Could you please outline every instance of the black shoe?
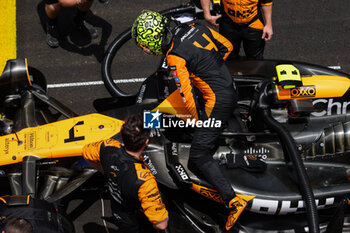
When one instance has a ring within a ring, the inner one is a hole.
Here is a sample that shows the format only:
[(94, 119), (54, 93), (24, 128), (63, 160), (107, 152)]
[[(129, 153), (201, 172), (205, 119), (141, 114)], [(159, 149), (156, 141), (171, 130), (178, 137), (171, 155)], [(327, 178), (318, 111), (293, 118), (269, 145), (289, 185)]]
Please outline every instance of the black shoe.
[(226, 231), (229, 231), (233, 226), (237, 220), (240, 215), (243, 211), (247, 205), (247, 202), (239, 197), (237, 196), (236, 196), (229, 202), (228, 207), (229, 212), (227, 217), (227, 221), (225, 227)]
[(92, 39), (94, 39), (98, 38), (98, 32), (96, 28), (84, 20), (85, 21), (79, 22), (81, 23), (76, 23), (76, 26), (77, 30), (82, 32), (84, 31), (88, 31)]
[(57, 26), (53, 24), (54, 25), (51, 25), (47, 24), (46, 31), (46, 39), (47, 43), (50, 47), (55, 48), (59, 47), (59, 43), (58, 36), (59, 38), (58, 30)]

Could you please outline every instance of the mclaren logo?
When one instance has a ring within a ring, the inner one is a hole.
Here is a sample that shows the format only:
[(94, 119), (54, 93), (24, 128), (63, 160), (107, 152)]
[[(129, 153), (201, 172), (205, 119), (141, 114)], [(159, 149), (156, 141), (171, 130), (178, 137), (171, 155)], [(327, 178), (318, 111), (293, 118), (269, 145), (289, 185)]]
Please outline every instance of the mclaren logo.
[(316, 96), (316, 90), (315, 86), (302, 86), (300, 87), (294, 88), (290, 90), (291, 99), (292, 98), (299, 98), (312, 97)]

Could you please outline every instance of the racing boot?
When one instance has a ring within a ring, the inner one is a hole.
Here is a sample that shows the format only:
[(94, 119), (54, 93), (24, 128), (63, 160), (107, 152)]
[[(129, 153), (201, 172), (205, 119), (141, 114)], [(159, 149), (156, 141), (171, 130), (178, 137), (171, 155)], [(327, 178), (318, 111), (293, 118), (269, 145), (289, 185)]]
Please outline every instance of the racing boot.
[(233, 226), (242, 212), (245, 208), (247, 206), (247, 202), (241, 198), (237, 196), (235, 196), (228, 204), (228, 209), (229, 213), (227, 219), (227, 221), (225, 227), (226, 231), (229, 231)]
[(53, 48), (57, 48), (59, 45), (59, 41), (58, 39), (59, 35), (58, 31), (57, 20), (55, 19), (49, 19), (47, 23), (46, 24), (46, 40), (48, 45)]
[(87, 12), (82, 12), (84, 11), (77, 10), (77, 13), (75, 17), (74, 18), (74, 23), (77, 30), (82, 32), (87, 31), (90, 35), (92, 39), (96, 39), (98, 36), (98, 32), (96, 28), (85, 20), (85, 19)]

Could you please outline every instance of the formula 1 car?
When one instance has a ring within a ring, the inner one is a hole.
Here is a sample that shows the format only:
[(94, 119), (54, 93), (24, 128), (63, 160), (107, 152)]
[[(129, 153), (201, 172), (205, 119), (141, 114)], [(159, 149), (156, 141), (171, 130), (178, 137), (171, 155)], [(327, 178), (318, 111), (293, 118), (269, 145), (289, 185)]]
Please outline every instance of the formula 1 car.
[[(292, 61), (265, 60), (263, 61), (232, 61), (227, 64), (238, 89), (240, 110), (233, 114), (232, 121), (238, 121), (240, 128), (231, 128), (230, 124), (222, 134), (220, 145), (214, 157), (220, 163), (225, 174), (231, 180), (232, 186), (238, 193), (253, 197), (238, 224), (243, 232), (270, 231), (286, 231), (290, 230), (312, 232), (319, 232), (320, 227), (329, 232), (342, 232), (349, 194), (349, 129), (349, 74), (316, 65)], [(165, 196), (173, 196), (172, 200), (178, 211), (195, 226), (199, 232), (217, 232), (217, 215), (220, 211), (213, 211), (214, 207), (209, 205), (207, 199), (200, 205), (204, 212), (198, 212), (198, 206), (194, 207), (191, 204), (200, 202), (197, 196), (189, 202), (188, 194), (181, 195), (184, 186), (206, 197), (220, 202), (220, 196), (210, 185), (187, 169), (187, 161), (191, 144), (191, 132), (187, 129), (181, 129), (180, 123), (171, 123), (174, 119), (167, 115), (182, 117), (187, 115), (181, 103), (181, 98), (176, 89), (176, 85), (168, 74), (163, 61), (161, 67), (142, 84), (138, 95), (122, 96), (106, 100), (95, 100), (95, 108), (107, 114), (121, 119), (125, 113), (141, 111), (145, 109), (167, 113), (163, 115), (160, 124), (164, 130), (160, 133), (162, 139), (150, 145), (148, 153), (148, 162), (159, 182), (170, 190)], [(238, 168), (233, 162), (234, 156), (252, 156), (267, 163), (266, 171), (242, 166)], [(301, 76), (301, 82), (291, 88), (279, 81), (278, 76), (288, 73)]]
[(54, 232), (67, 233), (74, 232), (74, 226), (70, 219), (66, 216), (64, 208), (60, 203), (62, 199), (75, 190), (97, 172), (81, 162), (81, 149), (86, 143), (95, 141), (113, 136), (119, 129), (122, 121), (97, 114), (80, 117), (61, 103), (46, 94), (46, 79), (40, 71), (32, 67), (28, 67), (26, 59), (14, 59), (8, 61), (0, 79), (0, 150), (0, 232), (4, 227), (9, 217), (18, 216), (28, 219), (36, 227), (35, 232), (42, 233)]
[[(266, 60), (262, 61), (239, 61), (227, 63), (239, 95), (239, 110), (234, 112), (230, 121), (220, 138), (219, 147), (213, 156), (221, 165), (222, 170), (229, 179), (235, 191), (249, 202), (247, 207), (231, 231), (250, 232), (321, 232), (342, 232), (348, 230), (348, 198), (350, 194), (350, 161), (348, 157), (350, 148), (349, 103), (350, 74), (311, 64), (289, 61)], [(145, 127), (154, 127), (150, 144), (146, 151), (145, 161), (159, 183), (167, 205), (187, 222), (195, 232), (220, 232), (225, 220), (225, 209), (220, 196), (203, 178), (194, 174), (186, 168), (191, 142), (192, 129), (180, 126), (195, 124), (189, 119), (176, 86), (164, 64), (142, 84), (139, 92), (134, 96), (99, 99), (93, 102), (98, 113), (78, 116), (45, 93), (45, 83), (33, 67), (28, 70), (25, 60), (18, 59), (9, 61), (0, 79), (1, 97), (0, 142), (2, 153), (0, 159), (1, 195), (18, 195), (27, 194), (50, 203), (57, 202), (79, 187), (97, 172), (87, 166), (79, 164), (81, 157), (81, 149), (87, 143), (111, 137), (119, 132), (125, 116), (140, 112), (144, 113)], [(238, 166), (233, 159), (247, 157), (264, 161), (267, 166), (258, 168), (245, 164)], [(146, 117), (155, 113), (163, 115), (154, 121)]]
[[(329, 232), (342, 232), (344, 209), (347, 204), (349, 160), (347, 156), (347, 134), (349, 83), (349, 74), (311, 64), (292, 61), (274, 60), (262, 61), (232, 61), (227, 64), (238, 89), (240, 110), (234, 113), (232, 120), (238, 122), (239, 128), (228, 127), (222, 136), (221, 146), (214, 156), (223, 166), (224, 173), (231, 179), (233, 188), (241, 193), (254, 196), (248, 207), (250, 215), (246, 213), (239, 222), (246, 231), (267, 230), (279, 231), (292, 229), (299, 231), (319, 232), (321, 226)], [(106, 114), (121, 118), (126, 114), (146, 109), (163, 112), (186, 119), (187, 114), (179, 101), (180, 97), (176, 91), (176, 87), (168, 73), (166, 59), (163, 60), (157, 72), (147, 78), (138, 91), (134, 90), (126, 92), (120, 88), (121, 82), (112, 77), (111, 69), (119, 69), (114, 60), (120, 49), (131, 37), (131, 29), (127, 29), (116, 38), (107, 50), (102, 66), (102, 78), (109, 93), (117, 98), (110, 100), (95, 100), (95, 108), (102, 112), (109, 109)], [(210, 185), (186, 169), (192, 133), (179, 128), (182, 121), (172, 120), (165, 114), (160, 122), (164, 130), (162, 134), (169, 142), (160, 141), (168, 145), (150, 158), (155, 168), (161, 168), (157, 179), (167, 187), (172, 187), (170, 194), (174, 192), (174, 179), (177, 186), (188, 187), (214, 199), (221, 199), (213, 190), (201, 189), (195, 185), (201, 184)], [(216, 231), (215, 225), (208, 222), (216, 217), (196, 213), (197, 208), (191, 208), (186, 201), (175, 205), (185, 218), (194, 223), (195, 219), (211, 229), (200, 229), (199, 225), (194, 224), (200, 232)], [(250, 168), (232, 169), (237, 165), (231, 164), (236, 155), (250, 156), (266, 160), (267, 169), (261, 173), (255, 172)], [(200, 4), (196, 1), (191, 1), (187, 4), (160, 12), (165, 16), (180, 19), (183, 13), (189, 13), (193, 20), (200, 15)], [(301, 76), (299, 83), (290, 87), (278, 81), (280, 76), (285, 74), (293, 79), (294, 75)], [(338, 189), (340, 196), (327, 195)], [(335, 170), (342, 174), (334, 180)], [(210, 207), (207, 213), (220, 212), (211, 210), (215, 207)], [(158, 164), (165, 164), (167, 169)], [(182, 196), (176, 192), (175, 197)], [(329, 209), (335, 210), (330, 214)], [(336, 216), (330, 220), (331, 215)], [(333, 207), (328, 206), (330, 202)]]

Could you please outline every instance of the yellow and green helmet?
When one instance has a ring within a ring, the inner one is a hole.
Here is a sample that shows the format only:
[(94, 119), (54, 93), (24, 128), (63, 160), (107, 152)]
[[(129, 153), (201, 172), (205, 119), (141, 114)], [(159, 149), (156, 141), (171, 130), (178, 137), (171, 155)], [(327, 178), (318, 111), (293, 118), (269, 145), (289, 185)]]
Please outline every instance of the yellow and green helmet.
[(163, 54), (162, 51), (162, 43), (165, 29), (167, 21), (166, 17), (162, 16), (160, 13), (152, 11), (143, 11), (137, 18), (133, 24), (132, 29), (132, 36), (136, 42), (137, 45), (142, 48), (147, 48), (153, 53), (158, 56)]

